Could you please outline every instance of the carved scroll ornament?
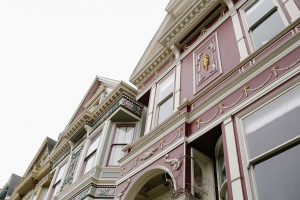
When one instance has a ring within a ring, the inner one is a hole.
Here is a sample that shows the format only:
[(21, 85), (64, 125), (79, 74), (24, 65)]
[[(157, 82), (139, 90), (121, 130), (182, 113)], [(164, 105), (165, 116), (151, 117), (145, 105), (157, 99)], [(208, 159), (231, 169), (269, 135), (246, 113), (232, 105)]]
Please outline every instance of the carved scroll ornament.
[(116, 200), (121, 200), (121, 198), (124, 194), (129, 185), (131, 181), (129, 178), (127, 181), (128, 182), (124, 187), (119, 193), (116, 198)]
[(164, 159), (166, 163), (170, 164), (170, 166), (173, 166), (174, 170), (177, 170), (175, 171), (179, 170), (179, 169), (181, 166), (181, 162), (180, 160), (176, 158), (172, 159), (167, 159), (169, 156), (167, 153), (164, 158)]

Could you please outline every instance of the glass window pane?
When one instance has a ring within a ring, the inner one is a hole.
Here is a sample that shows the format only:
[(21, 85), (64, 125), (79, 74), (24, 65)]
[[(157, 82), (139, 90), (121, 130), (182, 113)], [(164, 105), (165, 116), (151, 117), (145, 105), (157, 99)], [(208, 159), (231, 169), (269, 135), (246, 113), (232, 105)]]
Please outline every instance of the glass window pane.
[(160, 101), (170, 94), (171, 93), (173, 92), (173, 84), (174, 80), (173, 75), (172, 75), (168, 77), (164, 82), (160, 84), (159, 89), (159, 101)]
[(258, 194), (260, 200), (272, 200), (277, 199), (292, 200), (299, 199), (300, 177), (299, 169), (300, 163), (299, 154), (300, 156), (300, 144), (292, 148), (285, 151), (259, 164), (254, 167), (254, 171), (256, 183)]
[(173, 97), (171, 97), (159, 106), (158, 117), (157, 125), (158, 124), (159, 124), (170, 116), (173, 112)]
[(274, 7), (274, 4), (272, 0), (261, 0), (251, 6), (246, 12), (246, 17), (249, 27), (251, 26), (261, 18), (269, 11)]
[(134, 131), (134, 127), (132, 127), (128, 126), (127, 128), (126, 126), (126, 135), (124, 143), (128, 144), (132, 142), (133, 135)]
[(109, 161), (109, 165), (119, 165), (119, 163), (117, 161), (123, 156), (123, 152), (122, 149), (127, 145), (114, 145), (111, 150), (110, 158)]
[(225, 182), (226, 178), (226, 173), (225, 166), (224, 157), (223, 144), (222, 144), (219, 149), (218, 156), (218, 165), (219, 181), (219, 186), (220, 186)]
[(47, 193), (49, 189), (50, 188), (46, 187), (43, 189), (43, 192), (40, 200), (45, 200)]
[(66, 166), (67, 163), (65, 163), (59, 170), (58, 175), (57, 175), (55, 183), (56, 183), (60, 180), (61, 180), (62, 177), (64, 173)]
[(299, 128), (300, 104), (300, 86), (298, 86), (281, 97), (275, 100), (268, 105), (257, 111), (248, 117), (243, 120), (244, 133), (247, 143), (250, 159), (255, 157), (299, 135)]
[(252, 33), (254, 41), (256, 48), (258, 48), (265, 44), (266, 43), (284, 29), (285, 27), (281, 18), (277, 10), (276, 12), (275, 12), (265, 20), (254, 29), (253, 28)]
[(93, 166), (94, 158), (95, 158), (95, 154), (89, 158), (86, 162), (86, 164), (85, 169), (83, 174), (84, 174), (90, 170)]
[(87, 156), (91, 153), (96, 149), (97, 149), (100, 138), (100, 136), (98, 135), (92, 139), (91, 142), (90, 146), (87, 153)]
[(114, 139), (114, 143), (125, 143), (124, 140), (125, 142), (126, 132), (126, 127), (117, 127), (116, 134)]

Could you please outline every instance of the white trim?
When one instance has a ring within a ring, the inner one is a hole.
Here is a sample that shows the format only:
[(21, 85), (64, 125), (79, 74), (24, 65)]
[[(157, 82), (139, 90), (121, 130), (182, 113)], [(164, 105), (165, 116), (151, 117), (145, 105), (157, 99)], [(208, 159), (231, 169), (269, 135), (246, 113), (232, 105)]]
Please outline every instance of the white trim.
[(300, 13), (299, 9), (294, 0), (283, 0), (283, 3), (289, 14), (291, 18), (291, 22), (294, 22), (295, 21), (300, 17)]
[(236, 38), (236, 41), (238, 46), (240, 57), (240, 61), (245, 59), (249, 55), (247, 50), (245, 41), (241, 26), (241, 24), (238, 15), (236, 11), (235, 11), (231, 14), (232, 20), (232, 21)]
[[(242, 6), (241, 5), (240, 12), (242, 21), (244, 25), (244, 29), (245, 33), (251, 53), (255, 52), (256, 50), (260, 48), (261, 47), (255, 47), (254, 41), (251, 34), (250, 33), (248, 22), (247, 22), (245, 10), (254, 4), (258, 2), (258, 0), (251, 0), (247, 2)], [(289, 23), (286, 18), (280, 6), (276, 0), (272, 0), (272, 1), (274, 4), (274, 6), (278, 12), (283, 23), (285, 27), (286, 28), (289, 24)], [(275, 37), (275, 36), (269, 39), (270, 40)], [(278, 35), (280, 33), (279, 31)]]
[(236, 124), (240, 147), (241, 151), (242, 165), (244, 169), (249, 169), (244, 171), (245, 175), (244, 178), (245, 178), (247, 194), (249, 195), (253, 195), (257, 200), (258, 198), (258, 194), (256, 188), (256, 183), (254, 175), (253, 165), (249, 162), (253, 162), (259, 158), (257, 157), (262, 157), (273, 151), (276, 149), (281, 148), (286, 145), (289, 145), (298, 141), (299, 137), (292, 138), (292, 139), (270, 150), (270, 151), (260, 155), (250, 160), (248, 153), (247, 147), (246, 140), (244, 136), (244, 131), (242, 123), (242, 120), (267, 105), (281, 96), (282, 96), (300, 84), (298, 80), (297, 84), (288, 85), (283, 88), (279, 92), (274, 95), (267, 97), (265, 101), (260, 101), (256, 106), (255, 104), (255, 108), (249, 109), (248, 109), (240, 115), (235, 118)]

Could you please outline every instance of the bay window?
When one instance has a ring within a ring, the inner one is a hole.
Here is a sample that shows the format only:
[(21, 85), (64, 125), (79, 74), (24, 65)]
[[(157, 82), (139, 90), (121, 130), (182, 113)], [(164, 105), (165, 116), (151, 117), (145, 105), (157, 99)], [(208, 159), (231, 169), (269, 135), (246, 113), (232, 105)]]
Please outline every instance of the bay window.
[(157, 108), (157, 119), (156, 124), (159, 124), (170, 116), (173, 112), (173, 101), (174, 81), (174, 74), (172, 74), (164, 80), (158, 85), (158, 89)]
[(109, 158), (108, 165), (111, 166), (119, 166), (119, 164), (117, 161), (123, 156), (123, 152), (122, 149), (128, 144), (133, 142), (134, 134), (134, 126), (132, 125), (120, 125), (122, 126), (117, 125), (115, 130), (114, 137), (113, 141), (111, 145)]
[(90, 170), (93, 166), (94, 161), (95, 159), (96, 153), (100, 138), (100, 134), (96, 135), (95, 137), (90, 140), (90, 142), (86, 155), (84, 162), (83, 174), (84, 174)]
[(254, 50), (259, 48), (266, 43), (280, 32), (285, 28), (285, 23), (286, 19), (285, 19), (276, 2), (272, 0), (259, 0), (254, 3), (244, 11), (248, 31), (253, 42)]
[(67, 163), (66, 163), (59, 168), (59, 169), (53, 185), (52, 188), (50, 199), (54, 196), (57, 191), (59, 191), (61, 181), (63, 176), (66, 169), (66, 167)]
[(300, 151), (300, 135), (299, 128), (300, 106), (300, 86), (296, 87), (267, 105), (252, 113), (241, 120), (242, 124), (244, 142), (246, 147), (246, 152), (245, 156), (250, 169), (249, 174), (252, 184), (253, 194), (256, 198), (261, 200), (266, 199), (283, 199), (290, 200), (299, 198), (300, 175), (299, 171), (300, 161), (299, 157)]

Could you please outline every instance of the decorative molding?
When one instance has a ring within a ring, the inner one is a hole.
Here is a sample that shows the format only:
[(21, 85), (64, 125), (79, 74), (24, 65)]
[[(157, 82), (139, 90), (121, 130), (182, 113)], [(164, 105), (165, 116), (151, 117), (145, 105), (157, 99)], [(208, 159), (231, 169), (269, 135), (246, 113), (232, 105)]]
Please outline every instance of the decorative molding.
[(86, 197), (88, 196), (89, 192), (89, 191), (91, 187), (89, 187), (87, 188), (79, 194), (73, 198), (68, 199), (70, 200), (82, 200)]
[(165, 162), (169, 164), (171, 165), (169, 166), (173, 166), (174, 170), (177, 170), (175, 171), (179, 170), (179, 169), (181, 166), (182, 162), (178, 159), (177, 158), (171, 159), (167, 159), (169, 156), (167, 153), (164, 157)]
[(275, 71), (282, 71), (287, 70), (293, 67), (300, 62), (300, 58), (290, 65), (284, 68), (280, 68), (277, 66), (275, 66), (271, 67), (269, 76), (267, 78), (264, 82), (257, 87), (251, 89), (250, 86), (247, 85), (243, 87), (241, 95), (237, 99), (236, 101), (231, 104), (227, 106), (224, 105), (224, 103), (220, 103), (214, 115), (210, 118), (205, 121), (203, 121), (200, 117), (196, 122), (197, 126), (198, 124), (198, 129), (200, 128), (200, 124), (207, 124), (213, 120), (217, 115), (219, 113), (223, 114), (223, 109), (229, 109), (235, 106), (239, 103), (243, 96), (246, 96), (247, 99), (248, 95), (247, 91), (256, 91), (260, 89), (267, 84), (273, 75), (276, 77), (278, 76), (277, 72)]
[(115, 111), (120, 107), (122, 107), (129, 111), (135, 115), (139, 117), (141, 117), (143, 108), (143, 105), (129, 97), (122, 95), (120, 99), (105, 113), (98, 119), (96, 124), (93, 126), (93, 130), (94, 130), (98, 127)]
[(119, 193), (116, 198), (116, 200), (121, 200), (121, 198), (124, 194), (129, 185), (131, 181), (129, 178), (127, 181), (128, 182), (124, 187)]
[(193, 76), (194, 94), (195, 94), (201, 90), (207, 85), (213, 81), (219, 76), (222, 74), (222, 70), (218, 41), (217, 33), (216, 31), (213, 35), (208, 38), (197, 48), (193, 51)]
[(143, 156), (138, 160), (142, 161), (147, 159), (154, 154), (154, 152), (159, 148), (152, 148), (150, 149), (143, 154)]
[(140, 159), (136, 158), (132, 166), (127, 170), (124, 170), (127, 168), (123, 167), (121, 169), (121, 175), (122, 177), (124, 173), (128, 173), (129, 172), (134, 168), (137, 166), (137, 161)]
[[(74, 149), (78, 146), (87, 138), (87, 134), (85, 134), (87, 133), (83, 134), (83, 136), (76, 141), (74, 145), (74, 148), (72, 149)], [(87, 126), (87, 125), (86, 124), (86, 126)]]
[(61, 189), (61, 191), (66, 187), (71, 184), (74, 178), (74, 175), (78, 160), (82, 150), (83, 146), (81, 146), (81, 147), (77, 152), (72, 155), (71, 161), (67, 172), (62, 186)]
[(116, 190), (116, 188), (97, 188), (95, 194), (96, 197), (114, 197)]
[(71, 148), (67, 149), (69, 150), (65, 150), (67, 151), (58, 159), (54, 162), (53, 167), (54, 168), (61, 162), (70, 154), (71, 150)]
[(161, 151), (164, 147), (165, 146), (167, 146), (171, 144), (176, 140), (177, 136), (178, 136), (179, 139), (181, 136), (181, 130), (183, 130), (183, 129), (181, 126), (178, 130), (177, 134), (175, 135), (174, 139), (167, 143), (165, 143), (165, 139), (162, 139), (160, 142)]

